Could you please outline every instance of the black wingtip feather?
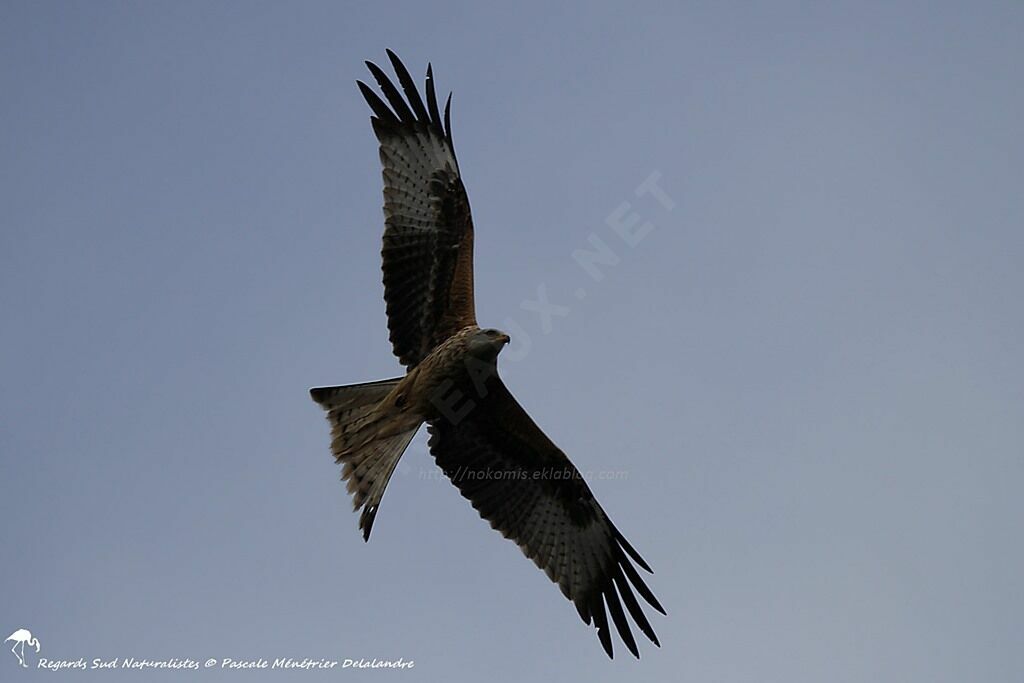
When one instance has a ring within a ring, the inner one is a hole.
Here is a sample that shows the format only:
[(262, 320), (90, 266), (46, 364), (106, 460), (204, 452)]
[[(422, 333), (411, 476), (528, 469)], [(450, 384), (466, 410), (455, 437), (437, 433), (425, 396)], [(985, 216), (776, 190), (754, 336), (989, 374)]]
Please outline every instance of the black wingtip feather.
[(446, 102), (444, 114), (444, 133), (450, 146), (452, 143), (452, 138), (450, 120), (450, 109), (452, 97), (452, 93), (450, 91)]
[(429, 121), (429, 116), (424, 105), (417, 88), (409, 72), (405, 66), (393, 51), (387, 48), (386, 52), (390, 60), (404, 92), (416, 116), (417, 120), (424, 122)]
[(357, 85), (365, 99), (377, 118), (388, 123), (398, 123), (398, 119), (388, 106), (380, 99), (372, 89), (363, 82), (357, 80)]
[(607, 655), (612, 659), (614, 658), (612, 643), (602, 596), (601, 591), (595, 591), (590, 601), (590, 606), (593, 617), (594, 623), (598, 630), (598, 637)]
[(647, 638), (657, 646), (660, 647), (660, 643), (650, 623), (633, 594), (628, 581), (626, 581), (621, 569), (620, 567), (613, 577), (617, 589), (630, 614), (633, 618), (637, 625)]
[(405, 101), (391, 80), (381, 68), (372, 62), (366, 60), (365, 64), (374, 77), (399, 120), (406, 123), (415, 123), (415, 118)]
[(664, 615), (667, 613), (652, 593), (636, 570), (624, 555), (621, 555), (620, 565), (630, 581), (640, 594), (651, 606)]
[(425, 82), (426, 100), (425, 104), (410, 73), (396, 53), (390, 49), (385, 50), (398, 78), (404, 97), (394, 83), (378, 65), (368, 59), (364, 62), (380, 88), (383, 98), (361, 81), (356, 80), (360, 90), (373, 111), (375, 116), (383, 126), (380, 130), (375, 126), (377, 135), (393, 133), (392, 127), (406, 124), (426, 124), (444, 138), (454, 156), (454, 146), (452, 140), (450, 117), (451, 93), (446, 103), (443, 118), (439, 110), (432, 65), (428, 63)]
[(641, 566), (646, 571), (651, 574), (655, 573), (647, 563), (625, 538), (621, 532), (613, 525), (611, 525), (612, 532), (619, 543), (629, 556)]
[(624, 613), (618, 597), (615, 592), (614, 586), (610, 582), (605, 591), (605, 600), (612, 618), (620, 637), (629, 651), (633, 654), (635, 658), (639, 659), (639, 651)]
[(432, 66), (428, 63), (426, 75), (426, 88), (427, 104), (431, 123), (440, 130), (442, 124), (441, 117), (438, 109), (435, 86), (432, 71)]

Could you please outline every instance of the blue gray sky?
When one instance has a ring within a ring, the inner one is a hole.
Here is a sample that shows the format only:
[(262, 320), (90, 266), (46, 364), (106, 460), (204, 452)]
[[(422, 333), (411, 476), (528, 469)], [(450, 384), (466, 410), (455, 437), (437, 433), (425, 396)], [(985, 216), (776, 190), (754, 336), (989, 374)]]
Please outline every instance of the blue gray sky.
[[(712, 682), (1019, 681), (1024, 677), (1022, 498), (1024, 467), (1023, 151), (1024, 8), (1018, 3), (644, 3), (486, 8), (477, 3), (5, 3), (0, 11), (0, 513), (0, 629), (31, 628), (48, 658), (411, 658), (412, 671), (257, 672), (265, 680), (671, 680)], [(670, 615), (651, 619), (664, 645), (608, 662), (594, 634), (542, 574), (484, 522), (435, 469), (421, 434), (404, 458), (365, 545), (328, 449), (327, 425), (306, 389), (394, 376), (380, 286), (381, 177), (367, 109), (353, 82), (391, 46), (419, 76), (432, 60), (440, 89), (453, 91), (453, 134), (476, 220), (477, 306), (481, 322), (514, 332), (501, 372), (521, 403), (585, 473), (604, 508), (657, 571), (649, 582)], [(18, 672), (13, 656), (0, 651), (0, 679), (110, 678), (104, 672)], [(597, 239), (615, 254), (597, 281), (571, 256)], [(213, 671), (149, 673), (158, 680), (235, 680), (244, 673)], [(651, 224), (633, 247), (611, 227), (619, 219)], [(540, 291), (563, 313), (546, 322), (534, 309)], [(635, 190), (654, 173), (671, 203)]]

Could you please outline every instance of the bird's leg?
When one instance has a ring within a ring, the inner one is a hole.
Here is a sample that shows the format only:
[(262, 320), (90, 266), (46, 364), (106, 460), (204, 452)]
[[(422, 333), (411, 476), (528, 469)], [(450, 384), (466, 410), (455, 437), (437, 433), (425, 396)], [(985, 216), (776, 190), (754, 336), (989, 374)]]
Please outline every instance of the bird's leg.
[(23, 655), (18, 653), (17, 650), (19, 644), (24, 644), (20, 641), (16, 641), (13, 645), (11, 650), (13, 654), (17, 657), (20, 663), (24, 667), (25, 665)]

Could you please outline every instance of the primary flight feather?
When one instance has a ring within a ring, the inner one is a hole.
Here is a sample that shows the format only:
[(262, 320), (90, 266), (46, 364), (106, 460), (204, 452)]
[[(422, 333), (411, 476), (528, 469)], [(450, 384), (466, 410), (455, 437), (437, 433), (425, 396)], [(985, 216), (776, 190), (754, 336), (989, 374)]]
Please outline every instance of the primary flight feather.
[(537, 426), (504, 385), (497, 373), (497, 358), (510, 336), (498, 330), (478, 327), (473, 294), (473, 223), (452, 142), (449, 95), (441, 117), (431, 66), (427, 66), (425, 103), (407, 69), (393, 52), (387, 51), (402, 91), (375, 63), (366, 63), (384, 98), (363, 82), (357, 84), (373, 113), (371, 124), (379, 142), (383, 169), (385, 226), (382, 253), (387, 319), (394, 353), (407, 370), (405, 376), (362, 384), (311, 389), (311, 397), (326, 410), (332, 429), (332, 450), (360, 516), (359, 525), (367, 541), (385, 488), (401, 455), (423, 422), (428, 422), (430, 451), (446, 475), (492, 527), (514, 542), (556, 583), (587, 624), (594, 624), (607, 655), (613, 654), (609, 623), (613, 623), (630, 653), (640, 656), (626, 613), (645, 636), (660, 644), (635, 594), (661, 613), (665, 613), (633, 564), (651, 572), (650, 567), (610, 521), (574, 465)]

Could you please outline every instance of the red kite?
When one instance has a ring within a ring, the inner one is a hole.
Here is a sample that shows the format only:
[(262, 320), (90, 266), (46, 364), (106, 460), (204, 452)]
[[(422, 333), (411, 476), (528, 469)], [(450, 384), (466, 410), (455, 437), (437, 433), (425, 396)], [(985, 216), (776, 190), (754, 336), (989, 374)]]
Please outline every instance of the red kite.
[(449, 95), (441, 118), (431, 67), (427, 66), (425, 104), (404, 64), (389, 49), (388, 54), (405, 97), (377, 65), (366, 62), (384, 97), (384, 101), (362, 81), (357, 84), (372, 111), (371, 124), (379, 141), (384, 183), (383, 278), (390, 339), (395, 354), (407, 370), (406, 376), (362, 384), (311, 389), (311, 398), (325, 409), (332, 428), (332, 450), (360, 516), (359, 525), (367, 541), (385, 488), (401, 455), (423, 422), (429, 424), (429, 448), (439, 466), (491, 527), (519, 545), (575, 605), (583, 622), (594, 625), (608, 657), (613, 655), (608, 615), (632, 655), (640, 657), (625, 612), (654, 644), (660, 644), (633, 591), (662, 614), (666, 613), (632, 564), (652, 570), (608, 518), (577, 469), (521, 407), (497, 375), (497, 356), (510, 340), (506, 333), (477, 326), (473, 292), (473, 228), (470, 207), (452, 144)]

